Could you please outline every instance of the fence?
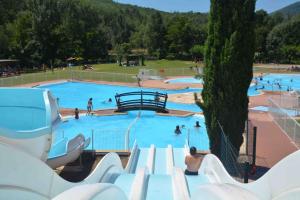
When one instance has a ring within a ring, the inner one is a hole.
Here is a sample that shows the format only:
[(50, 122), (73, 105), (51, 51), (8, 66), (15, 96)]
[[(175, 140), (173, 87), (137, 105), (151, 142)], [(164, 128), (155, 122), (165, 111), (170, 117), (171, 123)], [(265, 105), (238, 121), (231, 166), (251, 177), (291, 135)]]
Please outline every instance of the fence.
[(246, 171), (245, 168), (246, 167), (248, 168), (248, 160), (245, 161), (243, 160), (238, 159), (239, 152), (238, 151), (232, 144), (227, 136), (224, 131), (222, 126), (218, 121), (218, 123), (220, 130), (220, 159), (223, 165), (229, 174), (236, 179), (236, 180), (241, 181), (246, 177), (248, 176), (248, 169)]
[[(127, 150), (126, 147), (126, 135), (127, 129), (89, 129), (91, 130), (87, 130), (84, 133), (85, 139), (90, 138), (90, 143), (86, 149), (86, 150), (90, 150), (111, 151), (122, 151)], [(55, 132), (55, 136), (57, 140), (65, 138), (65, 137), (69, 139), (69, 140), (76, 136), (76, 133), (75, 136), (73, 131), (72, 133), (65, 131), (58, 131), (60, 132)]]
[[(83, 133), (86, 138), (90, 138), (90, 143), (86, 149), (86, 150), (111, 151), (129, 151), (131, 146), (133, 145), (134, 140), (130, 140), (130, 134), (134, 125), (138, 120), (140, 117), (140, 113), (139, 111), (137, 115), (135, 118), (129, 125), (127, 128), (108, 129), (102, 128), (104, 129), (93, 129), (87, 130)], [(55, 131), (55, 136), (57, 141), (66, 137), (69, 139), (71, 139), (76, 136), (76, 131), (72, 130), (71, 132), (62, 130), (60, 131)]]
[(279, 95), (281, 96), (277, 97), (270, 97), (269, 100), (269, 112), (273, 118), (274, 120), (289, 137), (295, 144), (299, 149), (300, 146), (300, 125), (294, 118), (294, 117), (299, 115), (299, 97), (295, 96), (295, 97)]
[(137, 82), (136, 76), (133, 74), (116, 73), (98, 72), (90, 71), (68, 70), (56, 70), (52, 72), (43, 72), (27, 74), (23, 74), (19, 76), (14, 76), (10, 77), (0, 78), (0, 87), (14, 86), (47, 81), (62, 80), (68, 79), (69, 80), (91, 80), (98, 81), (121, 82)]
[(257, 127), (256, 127), (252, 124), (251, 120), (248, 120), (247, 119), (245, 129), (246, 127), (245, 136), (245, 142), (244, 140), (245, 146), (245, 154), (247, 157), (247, 159), (252, 166), (255, 166), (256, 154), (256, 143)]
[(202, 70), (203, 71), (201, 67), (187, 67), (183, 68), (171, 68), (163, 69), (159, 70), (160, 77), (161, 76), (193, 76), (197, 74), (202, 74)]

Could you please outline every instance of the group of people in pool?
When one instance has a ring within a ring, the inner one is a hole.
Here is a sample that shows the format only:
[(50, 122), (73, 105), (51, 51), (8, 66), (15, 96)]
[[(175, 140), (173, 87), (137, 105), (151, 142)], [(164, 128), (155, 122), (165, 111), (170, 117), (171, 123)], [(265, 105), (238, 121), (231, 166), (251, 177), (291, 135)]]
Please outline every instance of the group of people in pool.
[[(279, 90), (280, 88), (280, 90), (282, 89), (282, 85), (280, 84), (281, 83), (275, 80), (273, 83), (274, 84), (271, 84), (269, 80), (267, 80), (267, 85), (272, 85), (272, 88), (273, 86), (277, 86)], [(256, 77), (254, 81), (256, 88), (255, 86), (255, 90), (261, 90), (265, 89), (265, 85), (263, 83), (261, 88), (257, 88), (258, 82), (258, 78)], [(287, 92), (289, 92), (293, 91), (292, 87), (288, 85), (287, 88)], [(264, 79), (260, 76), (259, 80), (263, 80)], [(293, 81), (293, 79), (290, 79), (291, 84)]]
[[(93, 98), (89, 98), (88, 102), (87, 103), (87, 111), (86, 115), (90, 115), (92, 114), (93, 106)], [(79, 119), (79, 109), (77, 108), (76, 107), (74, 112), (75, 114), (75, 119)], [(112, 101), (112, 99), (110, 98), (106, 101), (109, 103), (113, 102)]]
[[(179, 125), (177, 125), (174, 131), (175, 134), (178, 135), (182, 133)], [(202, 127), (201, 126), (199, 122), (200, 121), (196, 121), (195, 126), (193, 127), (198, 128)], [(185, 125), (182, 125), (181, 127), (182, 129), (185, 128)]]

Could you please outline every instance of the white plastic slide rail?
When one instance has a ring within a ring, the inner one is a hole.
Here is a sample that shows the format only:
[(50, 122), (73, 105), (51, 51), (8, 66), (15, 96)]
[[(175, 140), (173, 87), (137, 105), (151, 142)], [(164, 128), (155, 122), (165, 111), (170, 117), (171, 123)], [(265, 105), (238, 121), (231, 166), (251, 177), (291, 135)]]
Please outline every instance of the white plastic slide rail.
[(168, 145), (166, 152), (167, 156), (166, 154), (166, 160), (167, 174), (171, 175), (173, 171), (174, 163), (174, 158), (173, 149), (171, 145)]
[(154, 173), (155, 159), (155, 152), (156, 150), (154, 145), (152, 144), (150, 147), (148, 155), (147, 164), (146, 164), (149, 170), (149, 174), (153, 174)]
[(148, 177), (149, 175), (147, 167), (143, 167), (145, 168), (139, 168), (137, 172), (136, 173), (131, 189), (129, 197), (130, 200), (142, 200), (146, 198), (147, 189)]
[(227, 172), (218, 158), (213, 155), (209, 155), (205, 156), (200, 169), (199, 172), (205, 174), (211, 182), (211, 184), (199, 186), (198, 190), (192, 199), (197, 199), (204, 198), (213, 200), (222, 199), (243, 199), (278, 200), (300, 199), (300, 174), (298, 171), (300, 168), (300, 150), (299, 150), (291, 154), (282, 160), (273, 167), (262, 177), (256, 181), (246, 184), (240, 183), (234, 180)]
[(173, 195), (175, 198), (175, 200), (188, 200), (190, 199), (188, 187), (187, 181), (184, 174), (183, 170), (179, 168), (174, 168), (173, 174), (172, 175), (172, 179)]

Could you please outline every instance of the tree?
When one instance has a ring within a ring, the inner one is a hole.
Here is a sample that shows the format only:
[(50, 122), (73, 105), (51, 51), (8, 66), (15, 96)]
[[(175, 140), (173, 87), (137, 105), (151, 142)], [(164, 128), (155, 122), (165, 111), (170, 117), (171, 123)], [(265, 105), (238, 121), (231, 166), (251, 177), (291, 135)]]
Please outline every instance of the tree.
[(129, 55), (131, 52), (131, 47), (129, 43), (122, 43), (124, 44), (117, 45), (114, 51), (115, 51), (116, 55), (117, 55), (117, 59), (119, 66), (122, 66), (122, 60), (124, 57), (126, 61), (126, 65), (129, 66)]
[(205, 46), (198, 45), (194, 45), (190, 50), (190, 52), (194, 60), (197, 61), (204, 58)]
[(205, 57), (204, 78), (204, 86), (202, 94), (203, 102), (198, 102), (204, 112), (208, 134), (209, 135), (211, 152), (220, 157), (220, 129), (218, 122), (222, 125), (224, 131), (233, 145), (238, 151), (243, 141), (242, 135), (248, 114), (248, 100), (247, 91), (253, 76), (252, 68), (254, 53), (254, 20), (255, 0), (230, 0), (226, 1), (211, 0), (207, 45)]
[(57, 28), (61, 21), (61, 13), (63, 13), (63, 1), (49, 0), (42, 0), (44, 1), (36, 0), (29, 0), (29, 7), (32, 14), (32, 20), (33, 40), (35, 40), (37, 44), (37, 49), (41, 57), (40, 64), (45, 63), (52, 67), (55, 59), (57, 56), (58, 44), (60, 44), (60, 34)]
[(269, 24), (269, 18), (267, 12), (263, 10), (257, 10), (255, 14), (255, 44), (256, 60), (260, 62), (265, 61), (265, 60), (267, 56), (266, 44), (267, 36), (270, 31), (272, 28)]
[(283, 61), (286, 61), (288, 63), (298, 63), (300, 60), (300, 44), (299, 46), (293, 45), (285, 45), (280, 48), (281, 53), (284, 58)]
[(165, 28), (161, 14), (158, 12), (156, 12), (150, 16), (150, 19), (147, 26), (147, 33), (146, 42), (149, 53), (149, 54), (153, 54), (156, 52), (158, 52), (158, 58), (162, 58), (164, 55), (164, 42), (165, 32)]
[(300, 15), (289, 20), (274, 27), (268, 35), (267, 40), (267, 48), (270, 61), (277, 62), (281, 63), (285, 61), (289, 61), (289, 58), (286, 57), (286, 51), (283, 51), (283, 47), (286, 46), (300, 46)]

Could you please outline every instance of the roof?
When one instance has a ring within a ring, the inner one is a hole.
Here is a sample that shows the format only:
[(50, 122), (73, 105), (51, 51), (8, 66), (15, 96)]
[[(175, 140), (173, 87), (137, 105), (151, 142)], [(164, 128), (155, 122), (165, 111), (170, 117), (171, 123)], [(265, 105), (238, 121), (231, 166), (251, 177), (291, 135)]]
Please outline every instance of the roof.
[(3, 64), (15, 63), (19, 62), (19, 60), (13, 59), (0, 59), (0, 67), (2, 63)]

